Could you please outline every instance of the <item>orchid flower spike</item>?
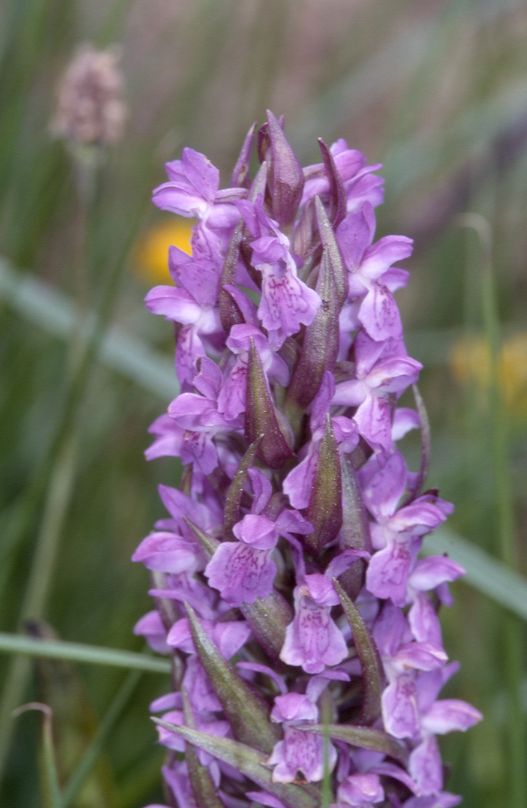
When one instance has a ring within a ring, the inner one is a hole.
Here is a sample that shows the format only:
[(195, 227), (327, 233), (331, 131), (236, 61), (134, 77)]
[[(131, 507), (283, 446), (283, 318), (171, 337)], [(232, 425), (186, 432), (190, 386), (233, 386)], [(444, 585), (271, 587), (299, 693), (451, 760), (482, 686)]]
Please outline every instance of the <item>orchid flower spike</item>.
[[(412, 240), (400, 235), (375, 237), (375, 209), (383, 200), (383, 183), (374, 166), (341, 139), (329, 147), (320, 140), (322, 162), (302, 168), (284, 132), (283, 121), (269, 112), (264, 126), (248, 130), (229, 188), (221, 189), (219, 170), (203, 155), (189, 148), (167, 166), (168, 179), (154, 191), (154, 203), (162, 209), (195, 219), (191, 257), (172, 246), (168, 261), (174, 284), (153, 288), (146, 297), (147, 308), (176, 324), (175, 364), (181, 392), (151, 427), (154, 438), (146, 457), (175, 456), (183, 466), (181, 488), (159, 487), (166, 513), (133, 555), (151, 572), (153, 608), (135, 627), (155, 651), (168, 655), (174, 667), (169, 691), (152, 705), (167, 758), (163, 771), (168, 804), (191, 808), (236, 808), (252, 804), (284, 808), (318, 808), (324, 780), (334, 808), (386, 805), (415, 808), (456, 806), (460, 799), (446, 790), (438, 736), (454, 730), (465, 731), (482, 718), (477, 709), (462, 701), (440, 697), (440, 690), (457, 668), (443, 648), (439, 612), (449, 601), (447, 585), (464, 574), (463, 568), (445, 556), (420, 556), (424, 537), (444, 522), (453, 509), (435, 490), (425, 490), (428, 432), (416, 386), (422, 365), (407, 354), (395, 293), (407, 284), (408, 272), (399, 265), (412, 254)], [(421, 429), (424, 463), (410, 471), (400, 446), (411, 429)], [(399, 402), (414, 385), (416, 408)], [(261, 165), (251, 180), (254, 149)]]

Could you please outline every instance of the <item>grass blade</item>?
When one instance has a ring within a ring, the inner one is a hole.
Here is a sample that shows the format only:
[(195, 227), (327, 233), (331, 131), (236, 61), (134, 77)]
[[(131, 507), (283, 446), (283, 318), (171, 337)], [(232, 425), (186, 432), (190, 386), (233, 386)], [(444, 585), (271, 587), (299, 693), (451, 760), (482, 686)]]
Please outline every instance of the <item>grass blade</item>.
[(23, 713), (32, 710), (36, 710), (41, 712), (43, 716), (42, 733), (42, 747), (43, 793), (43, 803), (46, 808), (63, 808), (62, 797), (61, 792), (52, 731), (52, 710), (48, 705), (38, 702), (32, 702), (22, 706), (13, 712), (13, 717), (18, 717)]
[(516, 572), (482, 549), (466, 539), (446, 529), (442, 529), (426, 539), (424, 549), (425, 554), (439, 554), (446, 553), (465, 568), (467, 572), (465, 581), (485, 596), (506, 608), (518, 617), (527, 620), (527, 579)]
[[(69, 339), (74, 327), (76, 315), (75, 309), (69, 297), (27, 273), (16, 270), (4, 258), (0, 258), (0, 297), (22, 316), (59, 338)], [(149, 348), (141, 341), (127, 334), (117, 327), (112, 327), (103, 338), (97, 353), (97, 358), (111, 369), (151, 392), (156, 393), (164, 401), (177, 395), (178, 389), (172, 363)], [(95, 316), (93, 312), (85, 318), (82, 335), (85, 339), (93, 329)]]
[(74, 805), (74, 801), (82, 786), (92, 770), (112, 730), (125, 707), (128, 703), (142, 675), (142, 670), (133, 670), (128, 674), (106, 712), (93, 738), (84, 753), (81, 760), (65, 785), (62, 798), (62, 808)]
[(0, 633), (0, 653), (20, 654), (27, 656), (46, 657), (104, 666), (119, 667), (147, 672), (162, 673), (166, 674), (171, 672), (171, 665), (169, 661), (156, 658), (144, 654), (72, 642), (39, 640), (21, 635), (5, 633)]

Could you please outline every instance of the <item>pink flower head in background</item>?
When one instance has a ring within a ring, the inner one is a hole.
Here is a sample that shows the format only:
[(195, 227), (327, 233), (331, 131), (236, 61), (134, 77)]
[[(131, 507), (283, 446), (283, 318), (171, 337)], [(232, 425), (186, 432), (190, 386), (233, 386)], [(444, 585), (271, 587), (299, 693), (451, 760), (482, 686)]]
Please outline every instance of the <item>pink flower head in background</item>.
[(103, 50), (96, 50), (91, 44), (85, 43), (78, 48), (59, 83), (56, 113), (51, 128), (55, 135), (66, 140), (73, 146), (102, 146), (118, 142), (122, 136), (127, 115), (127, 109), (124, 97), (124, 83), (120, 65), (120, 53), (118, 48), (110, 48)]

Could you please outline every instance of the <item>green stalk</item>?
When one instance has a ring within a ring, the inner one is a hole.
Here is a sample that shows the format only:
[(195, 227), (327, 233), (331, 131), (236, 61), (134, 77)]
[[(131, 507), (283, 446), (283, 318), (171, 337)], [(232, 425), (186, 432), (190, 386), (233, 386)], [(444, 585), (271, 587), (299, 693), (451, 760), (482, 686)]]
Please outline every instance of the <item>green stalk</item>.
[[(485, 330), (490, 353), (491, 382), (489, 396), (494, 474), (496, 490), (496, 501), (501, 558), (511, 569), (518, 569), (518, 557), (515, 533), (513, 497), (509, 467), (509, 436), (502, 392), (500, 388), (499, 368), (501, 343), (499, 317), (497, 311), (495, 281), (490, 256), (484, 265), (482, 299)], [(508, 694), (508, 712), (509, 720), (507, 744), (510, 773), (510, 805), (518, 808), (527, 805), (527, 775), (526, 766), (527, 754), (523, 708), (521, 695), (523, 671), (522, 659), (523, 629), (517, 618), (507, 613), (504, 617), (505, 672)]]
[[(37, 535), (32, 561), (19, 615), (19, 624), (30, 618), (40, 618), (45, 608), (59, 552), (60, 541), (68, 511), (75, 474), (76, 444), (75, 418), (78, 402), (73, 396), (74, 407), (70, 417), (59, 421), (49, 460), (37, 476), (29, 491), (27, 512), (32, 513), (32, 507), (38, 504), (45, 491), (43, 515)], [(89, 354), (89, 340), (82, 328), (86, 306), (86, 293), (90, 280), (90, 239), (94, 234), (94, 220), (98, 172), (93, 153), (89, 155), (78, 149), (72, 159), (77, 178), (77, 198), (78, 206), (76, 259), (74, 263), (77, 313), (70, 336), (66, 360), (66, 378), (76, 380), (85, 359)], [(11, 662), (7, 672), (0, 705), (0, 783), (4, 766), (8, 756), (14, 727), (8, 716), (23, 698), (31, 667), (28, 659), (16, 656)], [(23, 540), (25, 531), (20, 531), (17, 537)], [(29, 517), (21, 519), (23, 528)]]
[(140, 679), (142, 671), (135, 669), (127, 675), (110, 706), (107, 710), (91, 742), (86, 749), (79, 763), (66, 784), (63, 791), (61, 808), (67, 808), (72, 805), (84, 782), (90, 773), (97, 760), (106, 741), (125, 707), (128, 703)]
[(43, 716), (42, 735), (42, 749), (41, 753), (42, 757), (42, 788), (45, 808), (63, 808), (53, 736), (52, 725), (52, 710), (48, 705), (37, 702), (33, 702), (22, 706), (13, 713), (13, 719), (21, 715), (21, 714), (30, 710), (37, 710), (41, 712)]
[(322, 735), (323, 739), (323, 777), (321, 787), (321, 808), (328, 808), (333, 801), (333, 797), (331, 777), (331, 772), (329, 766), (329, 753), (330, 737), (328, 729), (331, 721), (331, 702), (326, 691), (323, 695), (321, 714), (323, 729)]
[[(45, 508), (21, 609), (20, 618), (22, 622), (27, 618), (40, 616), (46, 600), (58, 552), (58, 544), (65, 518), (72, 488), (75, 453), (75, 441), (72, 433), (61, 448), (52, 474)], [(13, 728), (13, 723), (10, 719), (13, 709), (24, 697), (25, 686), (30, 672), (30, 665), (27, 658), (16, 656), (12, 659), (5, 680), (0, 708), (0, 774), (9, 751)]]
[[(476, 214), (468, 214), (462, 218), (462, 222), (478, 234), (482, 248), (481, 298), (484, 327), (490, 358), (489, 415), (495, 490), (495, 501), (500, 554), (503, 561), (510, 569), (517, 570), (519, 563), (515, 532), (513, 495), (509, 467), (509, 438), (503, 397), (500, 386), (500, 358), (501, 340), (496, 288), (492, 259), (492, 234), (487, 220)], [(523, 672), (523, 634), (521, 622), (515, 616), (505, 611), (502, 618), (503, 629), (504, 658), (502, 667), (506, 690), (508, 722), (505, 741), (507, 750), (509, 797), (507, 804), (512, 808), (523, 808), (527, 803), (527, 752), (523, 708), (521, 695)]]
[(0, 653), (4, 653), (36, 657), (51, 658), (74, 662), (131, 669), (146, 672), (162, 673), (166, 674), (171, 672), (171, 665), (169, 661), (153, 657), (146, 654), (58, 640), (42, 640), (22, 635), (0, 632)]
[[(44, 518), (38, 537), (28, 583), (22, 602), (21, 619), (42, 617), (53, 573), (63, 526), (67, 512), (73, 479), (73, 444), (79, 410), (83, 400), (100, 343), (111, 317), (124, 260), (135, 231), (136, 218), (132, 216), (132, 223), (127, 240), (102, 290), (96, 311), (96, 317), (76, 357), (65, 395), (52, 442), (22, 500), (24, 506), (17, 514), (14, 542), (12, 536), (8, 537), (16, 548), (21, 545), (33, 521), (36, 510), (45, 494)], [(11, 745), (13, 726), (10, 715), (23, 698), (30, 668), (27, 660), (15, 656), (8, 670), (0, 703), (0, 784)], [(52, 476), (48, 486), (50, 471)], [(143, 209), (142, 204), (137, 213)]]

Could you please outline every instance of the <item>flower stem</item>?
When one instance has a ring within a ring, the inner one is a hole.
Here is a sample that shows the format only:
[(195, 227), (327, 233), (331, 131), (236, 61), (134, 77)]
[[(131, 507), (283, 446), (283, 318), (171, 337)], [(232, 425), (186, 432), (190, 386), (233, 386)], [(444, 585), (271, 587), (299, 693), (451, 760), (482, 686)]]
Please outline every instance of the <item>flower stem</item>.
[[(14, 535), (9, 535), (8, 540), (15, 547), (21, 546), (28, 532), (40, 503), (44, 497), (44, 515), (35, 550), (30, 576), (22, 602), (20, 619), (40, 617), (45, 605), (73, 483), (75, 427), (80, 407), (83, 400), (100, 343), (111, 317), (122, 270), (133, 237), (137, 219), (133, 215), (128, 236), (103, 286), (96, 310), (96, 316), (75, 359), (65, 393), (53, 437), (35, 476), (24, 494), (22, 510), (16, 512)], [(7, 673), (0, 703), (0, 784), (11, 744), (13, 725), (9, 715), (22, 699), (29, 672), (29, 665), (26, 659), (15, 656)], [(143, 211), (142, 204), (136, 214)]]
[[(482, 249), (482, 275), (481, 282), (483, 319), (490, 359), (489, 414), (490, 425), (499, 547), (501, 558), (510, 569), (517, 570), (519, 562), (515, 535), (513, 495), (509, 467), (509, 440), (506, 416), (500, 382), (500, 359), (501, 339), (495, 280), (492, 261), (492, 234), (487, 219), (476, 214), (468, 214), (463, 217), (463, 223), (477, 232)], [(512, 808), (523, 808), (527, 803), (527, 772), (525, 766), (527, 751), (521, 694), (523, 670), (522, 644), (523, 640), (522, 626), (517, 617), (507, 612), (503, 614), (504, 674), (506, 689), (508, 719), (506, 737), (507, 757), (509, 772), (509, 799), (507, 803)]]
[[(492, 446), (500, 551), (502, 559), (511, 569), (518, 569), (518, 557), (515, 533), (513, 495), (509, 467), (509, 440), (506, 415), (503, 404), (503, 396), (500, 387), (500, 329), (496, 301), (496, 292), (491, 260), (485, 262), (482, 293), (485, 328), (491, 357), (491, 369), (490, 404), (492, 436)], [(519, 808), (527, 804), (527, 777), (525, 765), (527, 753), (521, 693), (523, 660), (522, 655), (522, 627), (516, 616), (506, 613), (503, 637), (505, 657), (504, 667), (507, 686), (508, 717), (508, 757), (510, 769), (510, 805)]]
[[(73, 480), (73, 470), (75, 455), (75, 442), (72, 434), (63, 445), (52, 473), (42, 523), (37, 539), (35, 551), (20, 615), (21, 622), (30, 617), (40, 616), (46, 600), (58, 552), (58, 545), (70, 498)], [(6, 676), (0, 709), (0, 774), (9, 750), (12, 732), (14, 728), (10, 717), (13, 710), (23, 698), (29, 671), (29, 661), (23, 657), (17, 656), (12, 659)]]
[(98, 758), (102, 748), (114, 726), (131, 697), (140, 679), (142, 671), (137, 668), (128, 673), (111, 704), (107, 710), (92, 740), (84, 752), (82, 757), (65, 786), (63, 791), (61, 808), (67, 808), (75, 799), (85, 780), (89, 775)]

